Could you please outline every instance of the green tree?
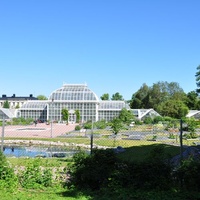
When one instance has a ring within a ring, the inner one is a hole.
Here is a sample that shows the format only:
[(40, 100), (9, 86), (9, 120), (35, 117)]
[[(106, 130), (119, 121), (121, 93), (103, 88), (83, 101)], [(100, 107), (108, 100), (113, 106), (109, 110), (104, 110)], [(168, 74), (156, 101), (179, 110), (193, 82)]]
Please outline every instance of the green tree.
[(117, 117), (115, 118), (111, 121), (111, 127), (112, 131), (116, 136), (118, 134), (123, 127), (122, 121), (118, 118)]
[(100, 97), (102, 101), (103, 100), (109, 100), (109, 95), (110, 94), (106, 93), (104, 94)]
[(48, 98), (46, 96), (42, 95), (38, 95), (37, 98), (39, 100), (47, 100)]
[(4, 100), (3, 107), (4, 108), (10, 108), (10, 105), (7, 99), (5, 102)]
[(120, 113), (119, 115), (119, 119), (124, 123), (128, 125), (130, 125), (130, 123), (134, 121), (135, 118), (133, 114), (130, 110), (128, 110), (125, 108), (123, 108)]
[(75, 110), (76, 118), (76, 123), (79, 123), (80, 121), (80, 111), (79, 110)]
[(115, 92), (117, 93), (113, 94), (111, 100), (124, 100), (122, 94), (121, 96), (119, 92)]
[(162, 103), (170, 99), (173, 100), (178, 100), (183, 101), (185, 102), (187, 98), (186, 95), (183, 90), (179, 85), (178, 83), (174, 82), (169, 83), (167, 82), (156, 82), (158, 83), (154, 83), (152, 87), (149, 87), (145, 84), (143, 84), (141, 88), (132, 96), (132, 99), (130, 105), (131, 108), (143, 108), (147, 109), (152, 108), (158, 111), (158, 106)]
[(196, 68), (197, 70), (197, 71), (195, 75), (196, 79), (196, 83), (197, 87), (196, 91), (199, 95), (200, 93), (200, 65)]
[(172, 100), (168, 100), (163, 102), (158, 106), (158, 111), (161, 115), (165, 117), (166, 116), (179, 119), (186, 116), (188, 114), (189, 110), (187, 106), (186, 106), (184, 102), (179, 100), (180, 101)]
[(198, 98), (198, 94), (194, 91), (192, 91), (188, 93), (187, 96), (186, 105), (187, 105), (189, 109), (194, 110), (199, 109), (198, 105), (199, 99)]
[(146, 108), (146, 105), (144, 103), (145, 97), (146, 99), (149, 93), (149, 87), (144, 83), (137, 92), (132, 95), (132, 98), (130, 102), (130, 107), (133, 109)]
[(173, 100), (177, 100), (184, 101), (186, 100), (186, 96), (182, 89), (179, 85), (178, 83), (174, 82), (169, 83), (165, 81), (166, 82), (158, 82), (154, 84), (153, 85), (149, 93), (150, 97), (151, 98), (149, 98), (151, 102), (148, 104), (152, 106), (148, 108), (154, 108), (157, 112), (157, 107), (162, 103), (169, 100), (169, 99)]
[(95, 122), (94, 125), (97, 129), (105, 129), (107, 125), (106, 121), (103, 119), (102, 120)]
[(62, 109), (61, 114), (62, 114), (62, 118), (65, 122), (66, 120), (68, 125), (69, 112), (67, 109)]

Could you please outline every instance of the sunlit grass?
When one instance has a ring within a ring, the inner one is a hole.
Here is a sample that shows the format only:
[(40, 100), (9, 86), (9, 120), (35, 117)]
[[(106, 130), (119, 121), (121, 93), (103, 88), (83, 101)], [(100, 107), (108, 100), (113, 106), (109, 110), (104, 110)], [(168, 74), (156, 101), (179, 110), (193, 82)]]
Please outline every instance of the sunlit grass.
[(33, 190), (23, 189), (19, 189), (13, 192), (8, 191), (4, 190), (0, 191), (0, 199), (3, 200), (87, 200), (92, 199), (80, 193), (73, 193), (65, 189), (49, 188), (48, 188), (44, 190)]
[[(66, 167), (67, 163), (72, 161), (70, 160), (73, 158), (40, 158), (40, 165), (46, 167), (44, 166), (59, 167)], [(30, 161), (36, 158), (30, 158), (18, 157), (19, 158), (12, 157), (7, 157), (7, 159), (11, 164), (13, 166), (27, 166)]]

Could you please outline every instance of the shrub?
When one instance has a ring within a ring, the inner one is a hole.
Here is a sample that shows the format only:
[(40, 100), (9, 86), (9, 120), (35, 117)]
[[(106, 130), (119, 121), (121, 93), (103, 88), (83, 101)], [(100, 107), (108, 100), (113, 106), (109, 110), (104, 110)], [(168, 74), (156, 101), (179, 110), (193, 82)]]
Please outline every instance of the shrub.
[(39, 188), (52, 186), (53, 182), (53, 177), (52, 170), (47, 167), (43, 168), (40, 167), (40, 159), (32, 159), (34, 160), (30, 160), (27, 167), (22, 171), (19, 174), (19, 178), (21, 186), (25, 188), (31, 188), (35, 189)]
[(114, 151), (110, 150), (95, 150), (92, 155), (87, 156), (84, 152), (81, 152), (75, 155), (73, 158), (74, 163), (70, 166), (70, 170), (69, 171), (70, 177), (68, 185), (69, 187), (73, 185), (74, 185), (79, 188), (88, 188), (93, 190), (100, 189), (107, 181), (111, 175), (111, 174), (114, 169), (116, 161), (116, 157)]
[(80, 153), (76, 155), (73, 159), (73, 163), (70, 167), (69, 173), (70, 177), (68, 184), (69, 187), (74, 186), (78, 188), (85, 189), (97, 190), (106, 188), (110, 190), (117, 190), (121, 188), (150, 189), (164, 190), (172, 188), (172, 184), (171, 168), (166, 161), (166, 156), (164, 153), (164, 149), (160, 148), (155, 148), (150, 154), (143, 162), (139, 163), (134, 163), (124, 162), (118, 159), (116, 155), (113, 150), (95, 150), (92, 155), (88, 156), (84, 153)]
[(191, 158), (188, 160), (183, 161), (181, 165), (177, 170), (175, 174), (175, 176), (179, 182), (180, 183), (182, 183), (182, 186), (185, 190), (190, 191), (199, 191), (200, 189), (200, 173), (199, 175), (200, 167), (200, 162), (199, 160), (195, 160), (192, 158)]
[(81, 128), (81, 126), (77, 125), (75, 127), (76, 132), (77, 130), (78, 132)]
[(2, 189), (6, 188), (12, 190), (13, 190), (17, 187), (18, 183), (17, 177), (14, 172), (14, 170), (9, 164), (6, 158), (0, 150), (0, 189)]

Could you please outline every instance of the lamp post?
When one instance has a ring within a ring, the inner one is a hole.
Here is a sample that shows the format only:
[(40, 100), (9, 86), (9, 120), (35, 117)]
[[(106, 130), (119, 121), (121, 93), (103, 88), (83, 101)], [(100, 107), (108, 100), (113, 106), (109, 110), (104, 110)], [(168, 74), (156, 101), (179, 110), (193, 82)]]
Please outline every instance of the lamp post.
[(53, 136), (53, 103), (54, 99), (52, 97), (51, 106), (51, 139)]

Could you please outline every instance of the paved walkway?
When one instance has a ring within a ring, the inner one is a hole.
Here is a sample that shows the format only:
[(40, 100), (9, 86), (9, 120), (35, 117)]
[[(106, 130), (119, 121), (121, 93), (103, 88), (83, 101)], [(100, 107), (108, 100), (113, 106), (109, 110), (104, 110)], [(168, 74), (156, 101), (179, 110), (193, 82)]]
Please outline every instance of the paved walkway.
[[(61, 124), (53, 123), (52, 126), (52, 131), (51, 128), (51, 124), (49, 125), (44, 124), (46, 123), (39, 123), (35, 126), (36, 125), (29, 125), (21, 126), (23, 125), (11, 126), (5, 126), (4, 131), (4, 137), (20, 137), (41, 138), (51, 138), (51, 133), (53, 138), (59, 136), (60, 136), (75, 129), (76, 124), (71, 124), (67, 125), (65, 124)], [(0, 128), (0, 137), (2, 137), (2, 132), (3, 132)]]

